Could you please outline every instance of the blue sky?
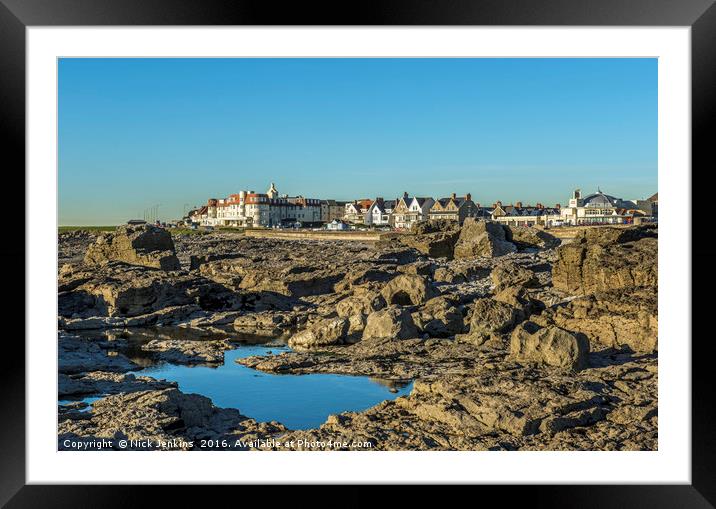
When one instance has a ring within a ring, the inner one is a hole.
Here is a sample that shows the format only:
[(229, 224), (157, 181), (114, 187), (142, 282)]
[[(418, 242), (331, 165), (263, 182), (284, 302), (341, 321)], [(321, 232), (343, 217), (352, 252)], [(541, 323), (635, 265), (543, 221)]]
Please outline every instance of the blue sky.
[(116, 224), (141, 215), (145, 209), (158, 204), (162, 220), (180, 217), (186, 205), (202, 205), (208, 197), (221, 197), (246, 189), (264, 192), (274, 180), (280, 193), (346, 200), (380, 196), (391, 198), (403, 193), (435, 197), (469, 192), (482, 204), (515, 202), (565, 203), (574, 187), (590, 193), (598, 188), (622, 198), (645, 198), (657, 191), (657, 59), (60, 59), (59, 68), (59, 221), (61, 225)]

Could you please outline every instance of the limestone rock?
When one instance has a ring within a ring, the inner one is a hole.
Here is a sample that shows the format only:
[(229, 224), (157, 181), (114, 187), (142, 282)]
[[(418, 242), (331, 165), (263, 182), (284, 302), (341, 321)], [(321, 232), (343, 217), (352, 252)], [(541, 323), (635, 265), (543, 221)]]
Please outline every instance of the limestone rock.
[(429, 300), (417, 311), (412, 314), (413, 321), (419, 329), (433, 337), (448, 337), (463, 332), (464, 322), (462, 314), (453, 301), (443, 296), (439, 296)]
[(61, 419), (58, 428), (58, 445), (61, 450), (66, 449), (71, 441), (95, 441), (102, 438), (110, 443), (110, 449), (134, 449), (134, 447), (120, 447), (119, 440), (138, 441), (158, 449), (200, 449), (199, 439), (226, 442), (226, 447), (220, 445), (215, 448), (242, 448), (240, 441), (246, 443), (257, 438), (269, 438), (272, 434), (285, 432), (286, 428), (277, 422), (259, 423), (240, 414), (238, 410), (215, 407), (209, 398), (195, 394), (185, 394), (174, 388), (169, 389), (140, 391), (109, 396), (93, 402), (93, 410), (82, 419)]
[(201, 340), (195, 341), (171, 339), (154, 339), (143, 345), (140, 349), (150, 352), (156, 352), (161, 361), (177, 364), (219, 364), (223, 362), (224, 358), (224, 351), (231, 349), (233, 345), (227, 340)]
[(399, 340), (417, 337), (418, 332), (410, 313), (406, 310), (395, 306), (390, 307), (377, 311), (368, 315), (367, 322), (363, 334), (363, 341), (371, 339), (384, 338)]
[(586, 367), (589, 350), (589, 341), (582, 335), (572, 333), (554, 326), (541, 328), (530, 322), (526, 322), (516, 327), (511, 336), (510, 351), (511, 357), (520, 362), (530, 363), (574, 370), (579, 370)]
[(349, 328), (349, 319), (340, 318), (324, 319), (313, 324), (307, 329), (297, 333), (290, 338), (288, 343), (290, 347), (299, 350), (320, 347), (342, 343), (347, 335)]
[(460, 233), (459, 224), (449, 221), (426, 221), (414, 224), (411, 228), (411, 234), (400, 236), (400, 242), (407, 246), (412, 247), (421, 253), (431, 258), (447, 258), (451, 259), (453, 257), (454, 247)]
[(220, 310), (231, 309), (241, 305), (242, 296), (204, 278), (186, 273), (172, 273), (119, 262), (110, 262), (100, 266), (88, 267), (62, 275), (59, 280), (58, 295), (59, 315), (68, 318), (85, 318), (93, 316), (132, 317), (154, 312), (168, 307), (195, 304), (206, 310)]
[(345, 318), (359, 314), (366, 315), (385, 307), (385, 300), (381, 294), (371, 293), (364, 295), (352, 295), (342, 300), (337, 304), (335, 309), (339, 317)]
[(460, 336), (461, 340), (470, 342), (477, 345), (481, 345), (490, 339), (496, 334), (500, 334), (508, 332), (517, 324), (525, 318), (524, 313), (519, 309), (511, 305), (488, 298), (477, 299), (474, 304), (467, 334)]
[(431, 298), (438, 295), (438, 291), (427, 278), (418, 275), (408, 274), (402, 274), (389, 282), (380, 293), (389, 305), (419, 305), (425, 302)]
[(658, 295), (655, 287), (643, 287), (631, 289), (617, 289), (607, 292), (600, 292), (573, 300), (566, 305), (546, 312), (538, 319), (543, 323), (556, 325), (564, 329), (585, 334), (591, 343), (607, 348), (619, 348), (626, 346), (637, 353), (655, 353), (658, 348)]
[(534, 272), (513, 262), (503, 262), (496, 266), (491, 273), (491, 278), (495, 286), (495, 292), (497, 293), (509, 287), (519, 286), (520, 287), (534, 287), (540, 284)]
[(145, 376), (136, 376), (130, 373), (123, 374), (101, 371), (94, 371), (81, 375), (70, 375), (59, 373), (58, 378), (58, 397), (78, 396), (89, 394), (112, 394), (133, 392), (137, 391), (177, 387), (177, 383), (164, 380), (158, 380)]
[(119, 226), (114, 232), (101, 234), (94, 243), (89, 246), (84, 259), (85, 263), (95, 265), (110, 261), (120, 261), (135, 265), (140, 265), (170, 271), (182, 269), (176, 256), (174, 244), (170, 233), (164, 229), (149, 225), (132, 226), (128, 225)]
[(511, 235), (511, 241), (516, 245), (519, 250), (530, 249), (551, 249), (557, 247), (561, 244), (561, 240), (547, 232), (537, 227), (515, 226), (506, 226)]
[(507, 237), (505, 227), (496, 222), (480, 220), (476, 220), (473, 218), (467, 218), (463, 225), (457, 242), (454, 249), (454, 258), (496, 257), (502, 256), (516, 251), (516, 247)]
[(600, 291), (607, 291), (619, 288), (642, 286), (656, 286), (658, 282), (657, 257), (658, 243), (653, 229), (644, 227), (619, 228), (601, 227), (583, 231), (574, 241), (558, 248), (558, 258), (552, 269), (552, 280), (555, 288), (575, 294), (585, 295)]

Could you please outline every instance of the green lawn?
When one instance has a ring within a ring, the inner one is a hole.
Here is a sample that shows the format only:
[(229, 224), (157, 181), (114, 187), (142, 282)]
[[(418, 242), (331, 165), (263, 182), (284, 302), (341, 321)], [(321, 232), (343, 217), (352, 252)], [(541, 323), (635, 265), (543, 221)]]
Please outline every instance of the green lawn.
[(79, 230), (96, 231), (114, 231), (116, 228), (116, 226), (59, 226), (58, 229), (58, 233), (70, 232)]

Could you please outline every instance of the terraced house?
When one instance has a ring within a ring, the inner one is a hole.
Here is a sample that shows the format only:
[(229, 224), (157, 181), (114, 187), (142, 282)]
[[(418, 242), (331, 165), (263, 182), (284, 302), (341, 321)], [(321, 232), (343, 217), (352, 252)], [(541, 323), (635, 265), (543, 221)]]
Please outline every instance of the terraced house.
[(455, 221), (461, 225), (467, 217), (479, 217), (479, 212), (478, 208), (471, 198), (471, 194), (467, 193), (464, 197), (457, 197), (454, 192), (450, 197), (437, 199), (429, 210), (428, 218), (431, 220), (442, 220)]
[(365, 216), (365, 222), (367, 225), (382, 226), (391, 224), (391, 215), (395, 207), (398, 200), (385, 200), (378, 196), (375, 201), (370, 206)]
[(351, 224), (365, 224), (366, 215), (373, 202), (369, 199), (362, 199), (349, 202), (345, 205), (345, 210), (343, 218), (344, 221)]
[(397, 229), (410, 229), (412, 225), (419, 222), (428, 220), (429, 212), (435, 201), (432, 197), (410, 197), (405, 193), (398, 201), (398, 203), (393, 211), (392, 225)]
[(535, 205), (523, 205), (523, 203), (518, 201), (513, 205), (504, 205), (500, 202), (494, 203), (491, 215), (491, 219), (509, 226), (534, 226), (539, 225), (548, 227), (553, 226), (558, 226), (563, 220), (561, 217), (561, 208), (559, 204), (554, 207), (546, 207), (539, 203)]

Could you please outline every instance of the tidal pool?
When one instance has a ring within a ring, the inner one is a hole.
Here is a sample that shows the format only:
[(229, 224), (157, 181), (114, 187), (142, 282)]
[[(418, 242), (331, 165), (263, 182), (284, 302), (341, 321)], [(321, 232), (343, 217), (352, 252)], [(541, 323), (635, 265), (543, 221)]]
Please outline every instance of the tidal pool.
[(217, 367), (177, 365), (164, 363), (148, 367), (133, 373), (177, 382), (182, 392), (199, 394), (210, 398), (216, 406), (237, 409), (243, 414), (259, 421), (278, 421), (291, 429), (308, 429), (317, 427), (324, 423), (328, 416), (346, 411), (362, 411), (386, 400), (409, 394), (413, 382), (400, 384), (365, 377), (327, 374), (279, 375), (260, 372), (236, 363), (237, 358), (289, 351), (288, 347), (281, 345), (241, 345), (233, 350), (226, 351), (223, 365)]

